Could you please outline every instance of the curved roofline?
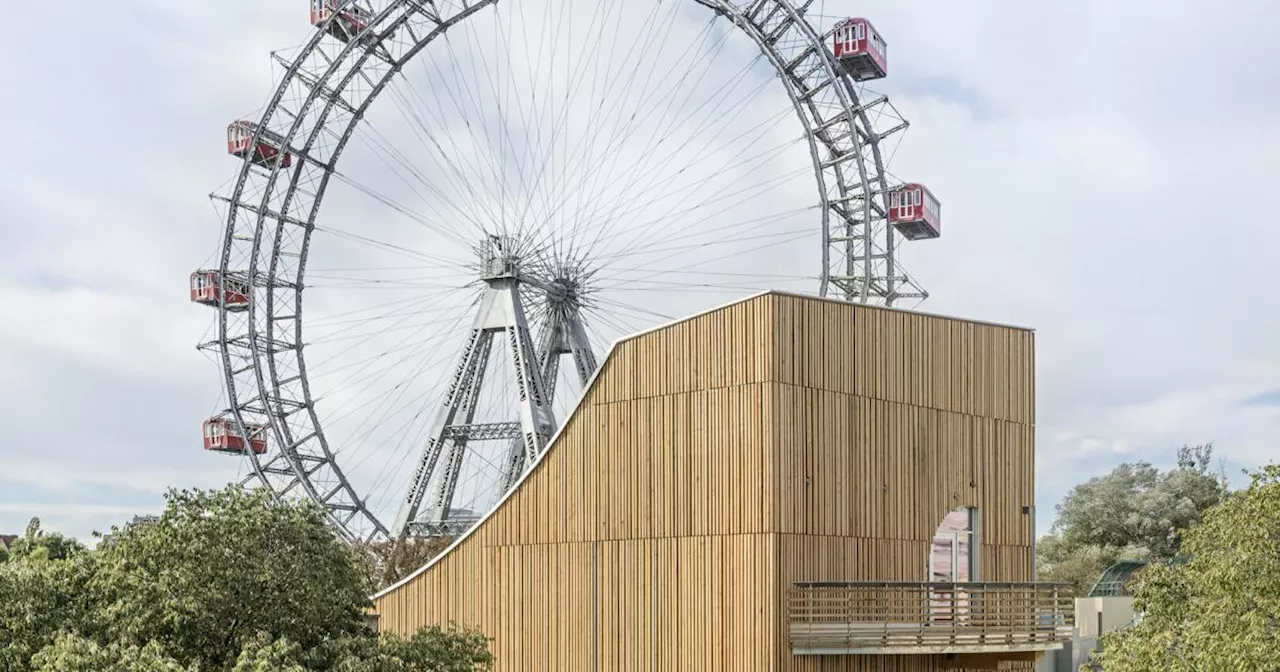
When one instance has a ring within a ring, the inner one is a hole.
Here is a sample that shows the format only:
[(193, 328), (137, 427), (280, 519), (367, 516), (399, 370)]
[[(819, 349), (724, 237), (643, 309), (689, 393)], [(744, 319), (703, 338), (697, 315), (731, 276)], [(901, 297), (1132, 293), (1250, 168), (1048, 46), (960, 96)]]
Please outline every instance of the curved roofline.
[[(765, 290), (679, 318), (615, 339), (611, 344), (572, 408), (562, 421), (548, 442), (546, 448), (495, 505), (443, 551), (430, 561), (393, 584), (374, 594), (371, 599), (376, 600), (399, 589), (430, 569), (466, 540), (502, 508), (527, 479), (537, 471), (554, 448), (557, 441), (594, 387), (606, 365), (620, 344), (666, 328), (769, 295), (785, 296), (848, 305), (847, 301), (796, 292), (774, 290)], [(945, 319), (962, 320), (971, 323), (1033, 331), (1029, 328), (991, 322), (971, 320), (944, 315), (903, 309), (859, 304), (852, 304), (860, 307), (892, 311)]]

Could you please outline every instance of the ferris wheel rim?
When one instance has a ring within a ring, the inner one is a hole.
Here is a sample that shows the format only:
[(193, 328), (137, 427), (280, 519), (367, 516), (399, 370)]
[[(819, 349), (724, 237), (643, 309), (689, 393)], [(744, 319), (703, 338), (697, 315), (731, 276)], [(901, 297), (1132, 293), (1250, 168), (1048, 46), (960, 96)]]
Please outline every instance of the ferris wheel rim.
[[(356, 106), (341, 98), (352, 110), (325, 165), (308, 157), (341, 97), (370, 60), (380, 56), (358, 38), (349, 40), (321, 75), (300, 72), (324, 41), (325, 32), (319, 29), (293, 59), (257, 123), (251, 143), (256, 144), (280, 113), (281, 103), (290, 88), (301, 80), (309, 91), (306, 100), (281, 135), (283, 151), (294, 152), (295, 138), (307, 136), (296, 152), (297, 166), (286, 167), (274, 161), (259, 199), (245, 199), (245, 186), (256, 167), (247, 157), (242, 164), (228, 206), (219, 269), (222, 278), (236, 271), (231, 266), (239, 217), (251, 222), (252, 245), (246, 270), (252, 283), (266, 283), (265, 306), (251, 301), (245, 318), (253, 378), (242, 382), (234, 374), (232, 345), (227, 308), (219, 307), (218, 336), (231, 415), (242, 433), (249, 424), (246, 415), (264, 418), (276, 446), (275, 455), (265, 462), (253, 455), (253, 478), (276, 493), (300, 487), (308, 497), (325, 506), (336, 523), (351, 538), (370, 535), (351, 534), (352, 520), (359, 517), (372, 526), (371, 536), (387, 536), (388, 528), (367, 506), (345, 475), (328, 443), (307, 375), (302, 309), (307, 257), (316, 221), (330, 180), (345, 149), (368, 109), (406, 64), (451, 27), (500, 0), (480, 0), (447, 18), (440, 16), (437, 28), (423, 35), (382, 73)], [(863, 151), (856, 151), (856, 171), (865, 199), (883, 198), (888, 182), (877, 136), (860, 102), (855, 82), (843, 71), (824, 41), (826, 36), (809, 24), (803, 13), (812, 1), (758, 0), (748, 12), (726, 0), (691, 0), (725, 18), (750, 37), (777, 72), (803, 128), (812, 161), (820, 202), (824, 273), (820, 293), (827, 293), (832, 212), (830, 192), (845, 200), (851, 191), (845, 176), (847, 166), (837, 164), (829, 174), (822, 166), (821, 153), (825, 141), (813, 125), (824, 118), (814, 97), (802, 98), (803, 82), (769, 40), (767, 21), (781, 12), (786, 18), (777, 33), (798, 29), (808, 43), (805, 53), (816, 56), (840, 103), (842, 120), (835, 128), (847, 128), (847, 136), (870, 147), (875, 168), (869, 175)], [(315, 469), (301, 458), (298, 449), (313, 440), (346, 496), (342, 509), (329, 506), (336, 491), (322, 494), (310, 478)], [(372, 32), (399, 29), (424, 5), (417, 0), (389, 0), (363, 31)], [(323, 168), (305, 221), (289, 221), (287, 206), (273, 213), (272, 200), (291, 206), (299, 192), (299, 183), (308, 166)], [(288, 225), (302, 228), (301, 252), (292, 279), (280, 277), (282, 232)], [(293, 354), (303, 399), (284, 403), (279, 357), (287, 352)], [(298, 438), (287, 421), (289, 416), (306, 412), (312, 431)], [(274, 344), (278, 324), (292, 320), (293, 343)], [(291, 475), (285, 484), (271, 468), (282, 458)], [(275, 313), (279, 304), (293, 304), (294, 312), (287, 321)], [(319, 119), (307, 127), (306, 118), (321, 103)], [(290, 174), (280, 196), (279, 176), (282, 170)], [(271, 227), (275, 228), (268, 251), (263, 234)], [(277, 301), (277, 289), (284, 290), (289, 299)], [(330, 81), (341, 74), (341, 83), (332, 86)], [(344, 74), (343, 64), (354, 63)]]

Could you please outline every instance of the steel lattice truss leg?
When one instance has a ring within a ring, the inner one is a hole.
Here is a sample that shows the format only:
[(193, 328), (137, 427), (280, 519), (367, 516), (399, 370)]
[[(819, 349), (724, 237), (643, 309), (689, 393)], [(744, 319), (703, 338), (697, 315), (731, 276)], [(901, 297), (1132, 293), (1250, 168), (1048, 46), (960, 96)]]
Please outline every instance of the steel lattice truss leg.
[[(563, 355), (573, 355), (579, 379), (584, 389), (597, 368), (597, 363), (589, 342), (577, 304), (561, 304), (551, 303), (548, 320), (539, 348), (540, 368), (549, 400), (554, 398), (560, 360)], [(501, 484), (502, 492), (508, 491), (523, 474), (527, 465), (531, 465), (533, 461), (521, 447), (519, 442), (514, 442), (505, 461), (506, 466)]]
[[(472, 327), (471, 334), (430, 438), (417, 464), (409, 491), (397, 517), (393, 533), (401, 535), (414, 532), (445, 533), (456, 483), (468, 440), (516, 439), (522, 455), (530, 462), (542, 451), (555, 427), (555, 421), (540, 373), (535, 366), (536, 359), (519, 290), (520, 281), (511, 274), (485, 279), (488, 284)], [(509, 348), (517, 392), (518, 422), (487, 425), (472, 425), (477, 401), (495, 336)], [(429, 482), (443, 453), (447, 455), (427, 519), (423, 522), (420, 509)]]

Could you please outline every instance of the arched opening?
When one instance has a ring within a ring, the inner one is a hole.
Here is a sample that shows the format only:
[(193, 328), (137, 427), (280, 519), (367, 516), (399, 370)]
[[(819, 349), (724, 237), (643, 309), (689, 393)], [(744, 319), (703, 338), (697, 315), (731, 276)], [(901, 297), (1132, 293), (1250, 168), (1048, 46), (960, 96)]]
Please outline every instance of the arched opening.
[[(954, 584), (975, 581), (977, 573), (978, 525), (977, 508), (961, 507), (947, 514), (936, 530), (930, 547), (926, 580), (934, 584)], [(968, 591), (954, 586), (933, 585), (930, 590), (930, 621), (967, 621), (970, 609)]]
[(978, 537), (977, 508), (961, 507), (947, 514), (937, 529), (932, 541), (928, 563), (928, 582), (967, 582), (976, 580)]

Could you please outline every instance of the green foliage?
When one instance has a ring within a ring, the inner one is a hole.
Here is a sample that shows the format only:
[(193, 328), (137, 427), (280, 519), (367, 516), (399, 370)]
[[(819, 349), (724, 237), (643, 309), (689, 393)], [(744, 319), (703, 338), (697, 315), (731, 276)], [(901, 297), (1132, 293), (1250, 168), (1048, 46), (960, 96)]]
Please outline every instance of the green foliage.
[(1075, 487), (1057, 508), (1057, 516), (1050, 534), (1038, 540), (1037, 557), (1040, 579), (1070, 582), (1078, 595), (1086, 594), (1104, 569), (1117, 560), (1168, 560), (1180, 553), (1183, 532), (1199, 521), (1206, 510), (1221, 501), (1226, 493), (1225, 479), (1210, 472), (1213, 448), (1211, 444), (1179, 448), (1177, 468), (1162, 472), (1146, 462), (1120, 465), (1111, 472)]
[(91, 670), (98, 672), (196, 672), (196, 667), (185, 667), (166, 655), (158, 644), (152, 643), (142, 647), (115, 643), (104, 647), (93, 641), (65, 633), (58, 636), (54, 643), (44, 649), (33, 658), (32, 665), (33, 672), (83, 672)]
[(407, 639), (388, 634), (379, 642), (369, 639), (351, 639), (334, 643), (318, 652), (334, 672), (473, 672), (492, 669), (493, 658), (487, 647), (488, 641), (482, 634), (452, 624), (444, 627), (434, 626), (422, 629)]
[(23, 536), (16, 540), (9, 551), (1, 560), (8, 562), (28, 558), (39, 558), (53, 560), (62, 560), (85, 551), (85, 546), (77, 541), (57, 533), (46, 533), (41, 528), (39, 517), (30, 519)]
[(404, 672), (472, 672), (478, 663), (486, 668), (493, 662), (487, 647), (487, 639), (481, 634), (452, 626), (448, 627), (432, 626), (420, 630), (407, 640), (390, 636), (382, 644), (390, 656), (403, 662)]
[(1104, 569), (1119, 559), (1145, 559), (1143, 550), (1131, 547), (1118, 550), (1092, 545), (1071, 546), (1060, 535), (1050, 534), (1040, 539), (1036, 550), (1040, 580), (1070, 583), (1074, 595), (1084, 595), (1091, 589)]
[(81, 629), (91, 629), (99, 617), (96, 600), (89, 590), (95, 564), (91, 553), (79, 553), (62, 560), (50, 560), (45, 553), (23, 554), (0, 566), (0, 670), (26, 671), (30, 658), (43, 649), (54, 644), (60, 631), (70, 624)]
[(301, 647), (284, 639), (272, 641), (270, 636), (261, 633), (251, 641), (246, 642), (240, 653), (231, 672), (308, 672), (298, 662), (301, 652)]
[(93, 551), (58, 535), (42, 535), (35, 520), (11, 559), (0, 565), (0, 672), (134, 671), (139, 670), (214, 672), (451, 672), (489, 669), (490, 660), (483, 635), (463, 629), (430, 629), (407, 640), (377, 638), (364, 624), (369, 579), (359, 556), (330, 532), (323, 510), (308, 502), (280, 503), (264, 492), (233, 487), (219, 491), (170, 492), (166, 511), (155, 523), (113, 531), (109, 541)]
[(1280, 540), (1280, 466), (1270, 466), (1253, 475), (1249, 488), (1231, 495), (1223, 503), (1207, 512), (1202, 522), (1186, 532), (1182, 547), (1187, 562), (1156, 565), (1145, 571), (1135, 590), (1135, 606), (1143, 616), (1135, 626), (1104, 636), (1104, 651), (1100, 659), (1106, 672), (1187, 672), (1203, 670), (1280, 670)]
[(177, 492), (169, 494), (169, 507), (156, 523), (127, 530), (99, 552), (100, 569), (94, 584), (99, 594), (110, 595), (114, 601), (107, 636), (137, 641), (144, 634), (168, 642), (167, 649), (182, 660), (194, 660), (220, 669), (233, 661), (240, 650), (264, 631), (309, 649), (328, 639), (357, 634), (363, 628), (362, 611), (368, 604), (364, 579), (347, 547), (326, 528), (322, 509), (312, 505), (280, 503), (264, 490), (229, 489), (217, 492)]
[(380, 590), (395, 583), (423, 566), (447, 549), (454, 539), (447, 537), (436, 537), (432, 538), (410, 538), (391, 541), (380, 541), (355, 544), (356, 552), (374, 590)]

